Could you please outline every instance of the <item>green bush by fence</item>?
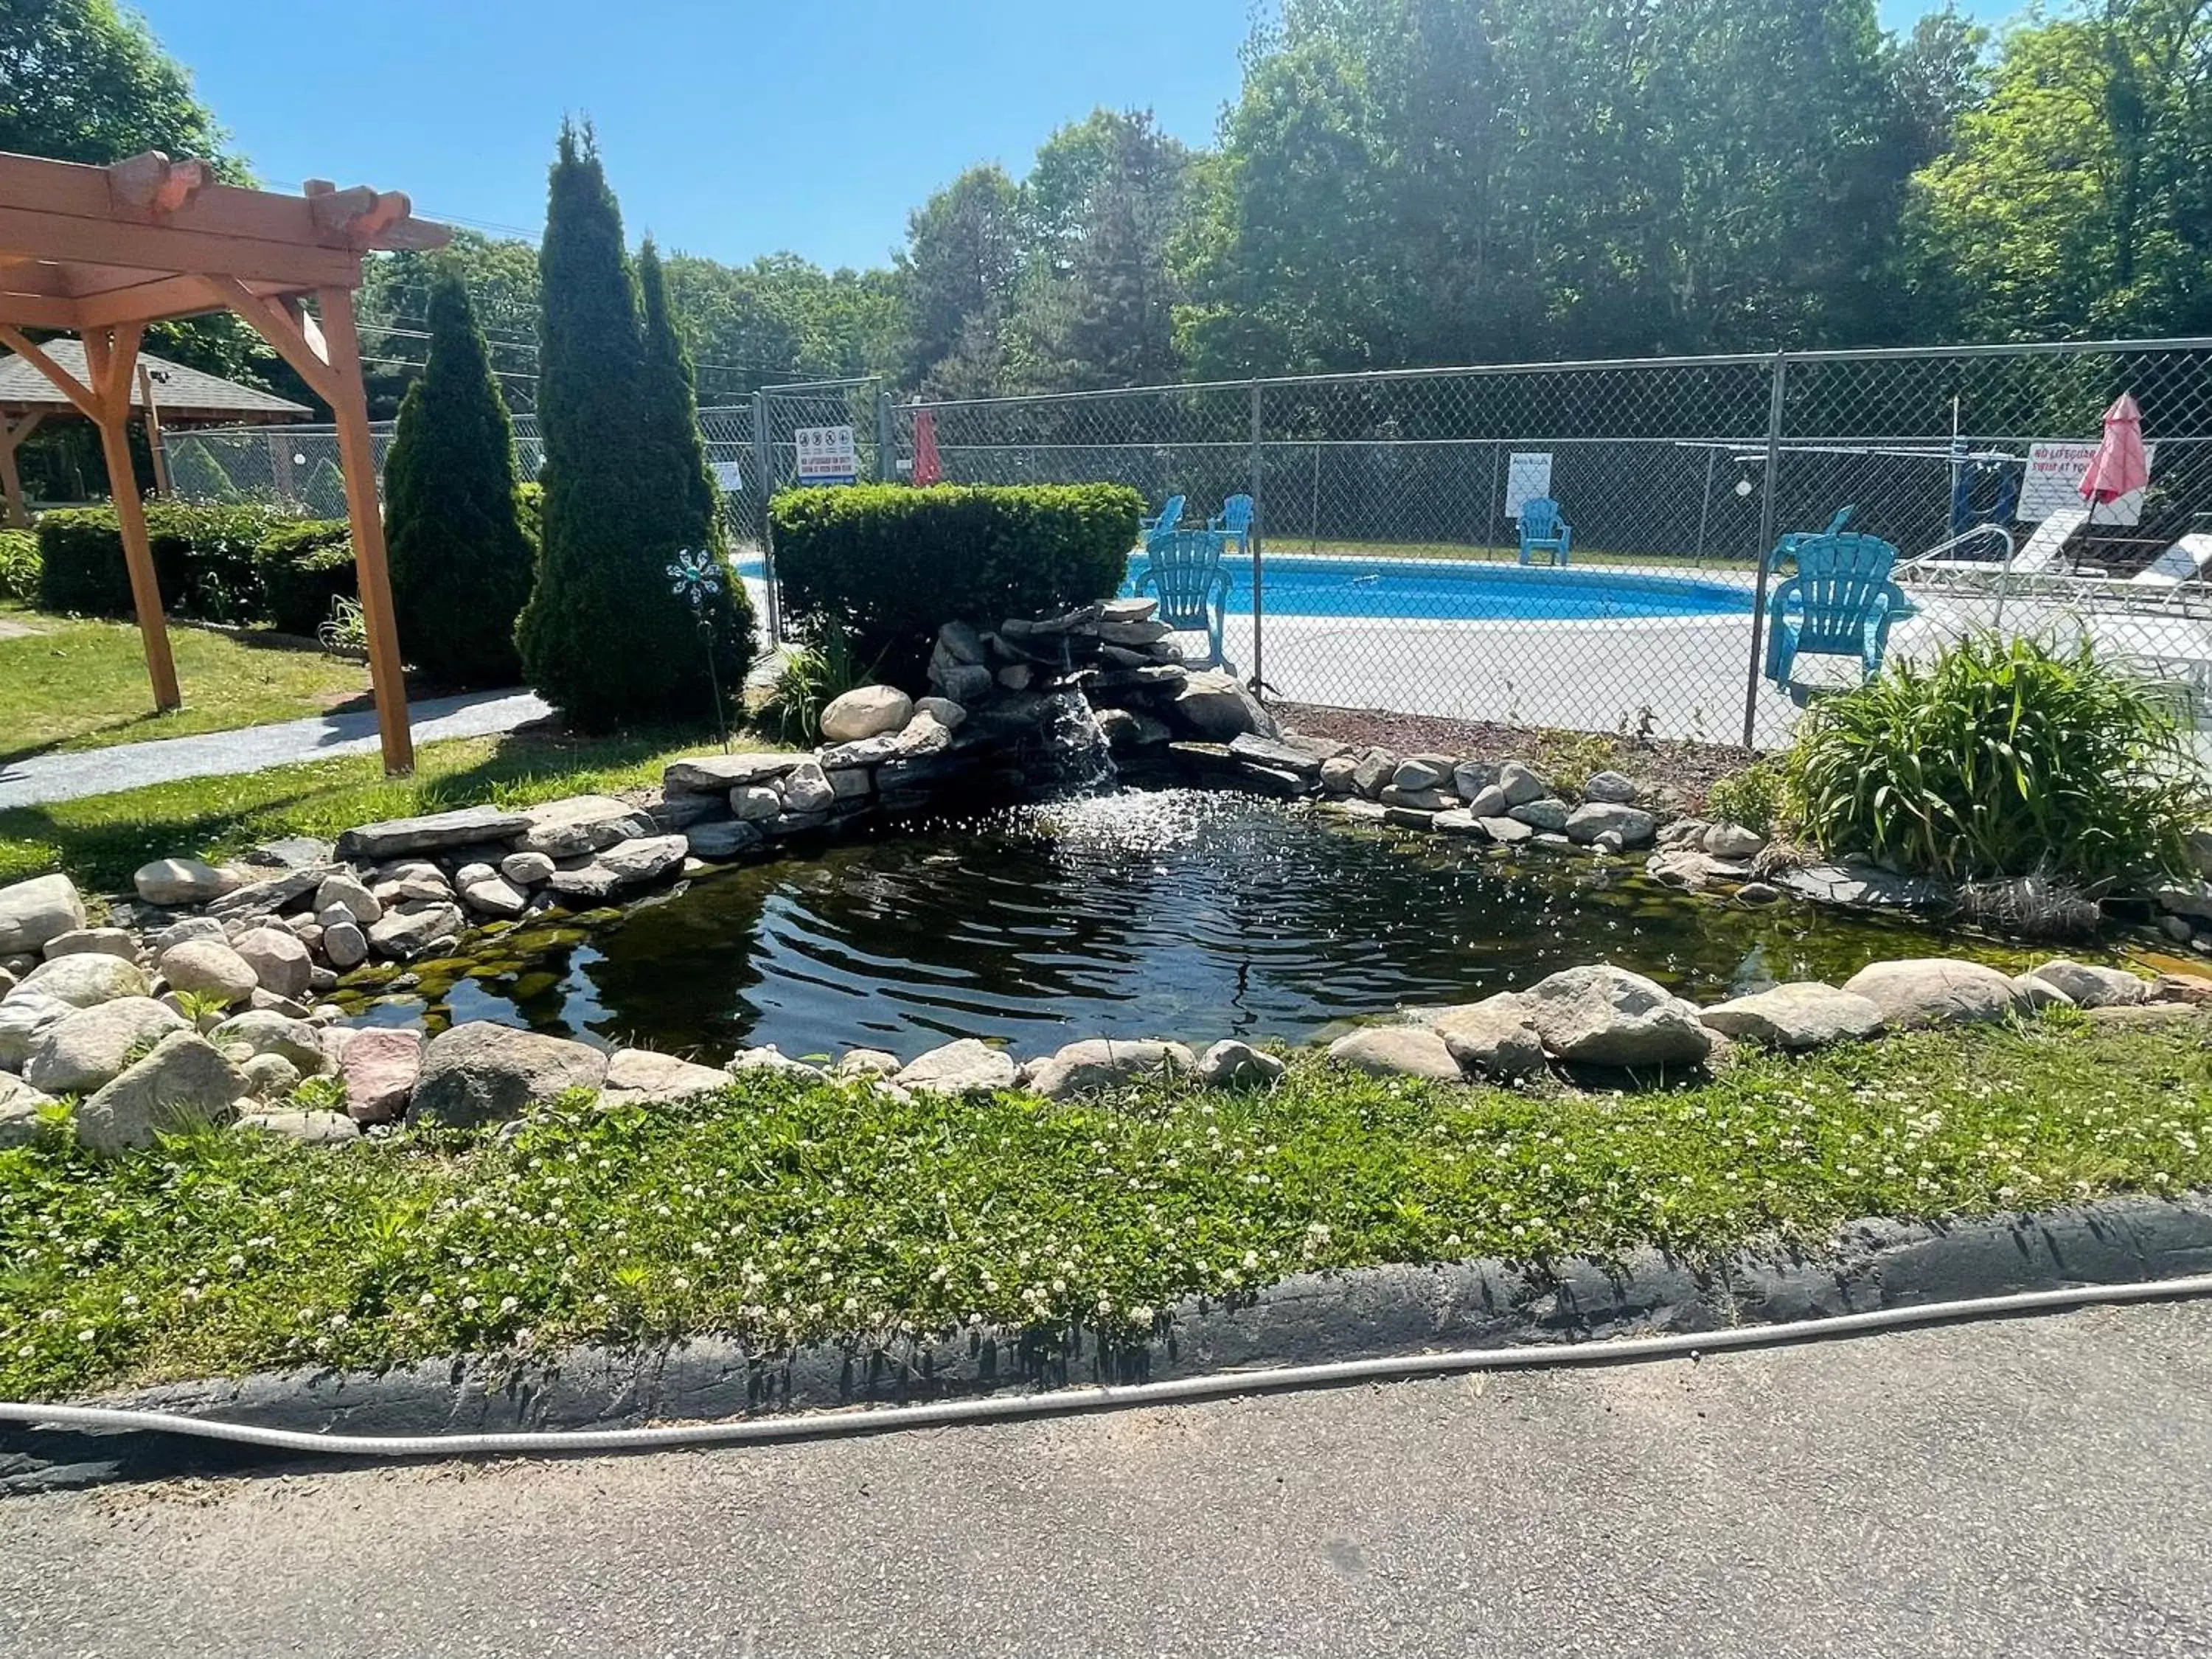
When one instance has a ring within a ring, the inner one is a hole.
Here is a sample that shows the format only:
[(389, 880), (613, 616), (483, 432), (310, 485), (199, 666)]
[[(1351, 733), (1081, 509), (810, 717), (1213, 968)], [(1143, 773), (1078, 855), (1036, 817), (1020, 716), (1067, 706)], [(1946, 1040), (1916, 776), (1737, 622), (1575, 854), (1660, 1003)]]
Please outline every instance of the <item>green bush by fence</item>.
[[(176, 615), (217, 623), (239, 623), (261, 619), (264, 602), (256, 553), (270, 530), (295, 521), (274, 508), (253, 505), (221, 505), (155, 502), (145, 508), (154, 565), (165, 609)], [(128, 617), (132, 611), (129, 578), (112, 507), (56, 510), (41, 515), (38, 530), (41, 565), (38, 603), (45, 610), (94, 616)]]
[(258, 547), (256, 558), (264, 598), (265, 617), (280, 631), (312, 639), (331, 615), (337, 599), (358, 598), (357, 574), (349, 524), (342, 520), (296, 520), (271, 530)]
[(770, 507), (777, 574), (787, 613), (811, 635), (843, 631), (856, 658), (895, 684), (919, 684), (935, 631), (948, 620), (967, 620), (989, 627), (1007, 616), (1038, 614), (1108, 597), (1122, 581), (1144, 503), (1135, 489), (1116, 484), (1002, 486), (941, 485), (921, 489), (886, 484), (793, 490), (775, 496)]
[(0, 530), (0, 598), (25, 605), (34, 604), (38, 596), (40, 561), (36, 535), (27, 530)]

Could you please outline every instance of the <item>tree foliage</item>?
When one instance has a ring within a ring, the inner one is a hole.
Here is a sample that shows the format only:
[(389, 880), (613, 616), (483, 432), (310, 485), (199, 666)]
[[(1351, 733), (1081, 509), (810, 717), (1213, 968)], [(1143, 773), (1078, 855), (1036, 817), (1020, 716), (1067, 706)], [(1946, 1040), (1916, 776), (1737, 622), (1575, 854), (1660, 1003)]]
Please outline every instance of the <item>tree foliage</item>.
[(392, 594), (402, 649), (410, 660), (441, 682), (464, 686), (507, 686), (520, 678), (514, 627), (532, 586), (535, 554), (519, 518), (511, 419), (491, 373), (488, 351), (465, 287), (457, 275), (447, 274), (428, 294), (429, 354), (424, 374), (404, 396), (386, 469), (386, 524)]

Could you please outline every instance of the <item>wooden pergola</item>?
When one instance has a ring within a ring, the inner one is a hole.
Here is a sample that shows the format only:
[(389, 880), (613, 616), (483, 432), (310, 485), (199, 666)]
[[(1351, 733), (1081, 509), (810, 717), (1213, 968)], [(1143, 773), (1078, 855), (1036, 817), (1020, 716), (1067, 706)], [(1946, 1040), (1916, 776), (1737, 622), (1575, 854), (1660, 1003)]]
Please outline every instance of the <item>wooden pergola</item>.
[[(103, 168), (0, 152), (0, 341), (34, 366), (99, 431), (157, 709), (174, 709), (181, 701), (126, 436), (140, 341), (148, 323), (226, 310), (242, 317), (332, 410), (344, 482), (385, 767), (393, 775), (411, 770), (413, 757), (353, 307), (366, 252), (438, 247), (451, 239), (447, 228), (412, 218), (405, 195), (310, 180), (300, 197), (216, 184), (206, 163), (148, 153)], [(75, 332), (83, 343), (82, 379), (29, 339), (24, 330)]]

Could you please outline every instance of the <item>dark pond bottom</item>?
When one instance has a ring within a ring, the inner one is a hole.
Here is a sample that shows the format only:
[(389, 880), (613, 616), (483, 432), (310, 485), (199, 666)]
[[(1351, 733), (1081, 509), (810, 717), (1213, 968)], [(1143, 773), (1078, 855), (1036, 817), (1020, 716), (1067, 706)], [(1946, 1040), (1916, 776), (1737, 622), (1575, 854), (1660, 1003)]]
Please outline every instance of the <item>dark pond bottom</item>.
[(721, 872), (595, 930), (525, 928), (491, 942), (470, 963), (416, 964), (417, 988), (371, 1005), (371, 1018), (390, 1023), (483, 1019), (724, 1060), (738, 1048), (771, 1042), (794, 1056), (873, 1045), (909, 1056), (956, 1036), (1006, 1038), (1024, 1054), (1088, 1036), (1309, 1039), (1337, 1022), (1519, 988), (1562, 967), (1609, 959), (1701, 1000), (1800, 976), (1839, 979), (1878, 957), (1947, 952), (2025, 966), (2027, 952), (1905, 921), (1847, 917), (1788, 902), (1760, 910), (1671, 893), (1624, 862), (1541, 850), (1511, 853), (1348, 823), (1325, 812), (1231, 793), (1179, 788), (1121, 792), (961, 819), (919, 822), (801, 857)]

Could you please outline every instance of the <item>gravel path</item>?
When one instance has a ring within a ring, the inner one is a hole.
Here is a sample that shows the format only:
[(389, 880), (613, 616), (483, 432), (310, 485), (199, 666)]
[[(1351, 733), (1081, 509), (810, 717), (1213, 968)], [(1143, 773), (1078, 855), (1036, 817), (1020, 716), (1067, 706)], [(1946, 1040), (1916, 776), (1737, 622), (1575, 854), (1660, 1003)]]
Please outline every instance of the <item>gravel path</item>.
[(0, 1505), (0, 1651), (46, 1656), (489, 1655), (1307, 1656), (1707, 1656), (1726, 1659), (2201, 1655), (2212, 1650), (2212, 1304), (2103, 1310), (1639, 1366), (1480, 1376), (777, 1448), (544, 1462), (354, 1468), (27, 1498)]
[[(376, 714), (364, 711), (79, 752), (43, 755), (0, 765), (0, 809), (58, 802), (176, 780), (251, 773), (284, 764), (378, 750)], [(411, 703), (410, 708), (416, 742), (501, 733), (550, 714), (550, 707), (532, 693), (512, 690), (474, 693)]]

